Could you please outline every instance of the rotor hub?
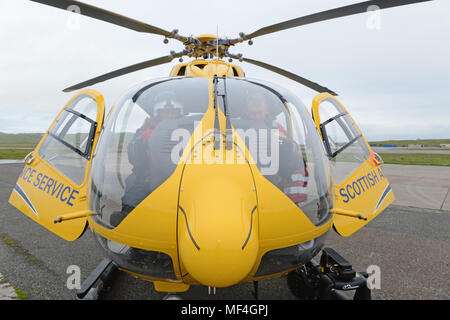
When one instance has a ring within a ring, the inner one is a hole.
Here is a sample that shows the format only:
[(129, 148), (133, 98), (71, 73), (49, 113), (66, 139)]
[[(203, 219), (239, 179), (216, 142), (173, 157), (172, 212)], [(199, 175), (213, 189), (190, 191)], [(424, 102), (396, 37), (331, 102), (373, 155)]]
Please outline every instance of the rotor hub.
[(235, 41), (225, 38), (219, 38), (215, 35), (211, 34), (203, 34), (196, 37), (187, 37), (183, 43), (185, 47), (186, 55), (193, 58), (202, 58), (206, 59), (210, 58), (214, 58), (222, 59), (229, 56), (228, 51), (229, 47), (234, 45)]

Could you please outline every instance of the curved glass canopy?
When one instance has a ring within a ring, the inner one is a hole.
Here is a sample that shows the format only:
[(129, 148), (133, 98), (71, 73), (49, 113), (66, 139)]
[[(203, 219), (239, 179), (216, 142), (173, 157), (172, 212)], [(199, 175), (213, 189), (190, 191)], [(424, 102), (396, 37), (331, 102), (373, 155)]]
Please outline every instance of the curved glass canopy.
[[(180, 147), (179, 135), (173, 135), (176, 129), (185, 129), (192, 135), (196, 126), (205, 114), (209, 106), (208, 80), (203, 78), (176, 77), (156, 80), (139, 85), (126, 93), (108, 118), (93, 159), (91, 207), (97, 214), (94, 219), (106, 227), (114, 228), (143, 200), (171, 176), (178, 164), (179, 157), (184, 149)], [(272, 183), (302, 210), (315, 225), (320, 225), (328, 220), (330, 207), (332, 203), (329, 195), (330, 185), (329, 165), (323, 146), (316, 128), (304, 105), (294, 96), (285, 90), (274, 85), (258, 81), (233, 78), (226, 78), (227, 111), (231, 124), (245, 143), (254, 161), (262, 175)], [(175, 162), (173, 155), (174, 149), (178, 154)], [(219, 100), (219, 105), (224, 111), (224, 104)]]
[(319, 135), (310, 115), (301, 101), (288, 91), (274, 84), (255, 80), (234, 78), (226, 80), (227, 106), (231, 123), (245, 143), (260, 172), (301, 209), (315, 225), (320, 225), (328, 220), (332, 202), (329, 194), (331, 181), (330, 176), (329, 162)]
[[(93, 159), (91, 207), (98, 213), (95, 219), (106, 227), (115, 227), (143, 200), (171, 176), (177, 166), (177, 162), (173, 161), (173, 149), (180, 145), (179, 137), (172, 138), (174, 130), (181, 128), (188, 130), (191, 135), (197, 123), (201, 120), (209, 105), (208, 82), (205, 78), (167, 78), (145, 83), (137, 86), (125, 94), (108, 118)], [(182, 153), (183, 149), (178, 148), (176, 152)]]

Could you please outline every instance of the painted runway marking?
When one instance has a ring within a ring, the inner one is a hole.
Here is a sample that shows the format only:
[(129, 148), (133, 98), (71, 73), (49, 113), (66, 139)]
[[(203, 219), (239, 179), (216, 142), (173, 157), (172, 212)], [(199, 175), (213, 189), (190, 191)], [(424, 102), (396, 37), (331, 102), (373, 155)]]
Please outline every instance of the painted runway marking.
[(442, 210), (447, 198), (448, 198), (448, 197), (450, 193), (450, 186), (445, 197), (444, 198), (444, 199), (440, 208), (440, 210)]

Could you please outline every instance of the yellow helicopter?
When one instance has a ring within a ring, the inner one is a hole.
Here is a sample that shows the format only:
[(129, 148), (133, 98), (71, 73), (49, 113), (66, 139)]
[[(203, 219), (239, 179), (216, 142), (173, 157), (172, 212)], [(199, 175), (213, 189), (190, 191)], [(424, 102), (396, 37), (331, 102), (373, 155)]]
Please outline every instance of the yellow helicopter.
[[(342, 236), (348, 237), (371, 221), (394, 201), (394, 195), (382, 168), (382, 159), (372, 150), (346, 109), (336, 98), (337, 94), (327, 88), (278, 67), (228, 52), (231, 47), (244, 42), (251, 44), (256, 37), (304, 25), (365, 12), (372, 6), (382, 9), (427, 1), (367, 1), (298, 18), (262, 28), (250, 34), (240, 33), (238, 38), (219, 38), (215, 35), (183, 36), (177, 30), (169, 31), (77, 1), (51, 0), (32, 1), (66, 10), (75, 6), (80, 14), (140, 32), (155, 34), (182, 42), (184, 50), (117, 70), (67, 88), (65, 92), (82, 89), (62, 109), (34, 151), (25, 158), (25, 166), (8, 201), (33, 220), (67, 241), (75, 241), (89, 227), (107, 256), (85, 281), (77, 294), (81, 298), (112, 270), (117, 269), (154, 283), (156, 291), (172, 293), (185, 292), (192, 285), (227, 287), (243, 282), (254, 282), (256, 292), (258, 281), (288, 274), (288, 286), (298, 298), (313, 299), (339, 298), (338, 290), (355, 290), (354, 299), (370, 299), (370, 290), (367, 285), (367, 274), (355, 271), (350, 263), (331, 248), (324, 248), (326, 236), (333, 229)], [(173, 67), (169, 77), (145, 81), (126, 92), (106, 116), (103, 94), (85, 87), (142, 69), (171, 62), (179, 57), (181, 63)], [(309, 111), (295, 95), (277, 85), (264, 81), (246, 78), (242, 67), (231, 63), (232, 59), (256, 65), (287, 77), (318, 92)], [(320, 265), (312, 259), (322, 251)], [(184, 56), (196, 59), (182, 63)]]

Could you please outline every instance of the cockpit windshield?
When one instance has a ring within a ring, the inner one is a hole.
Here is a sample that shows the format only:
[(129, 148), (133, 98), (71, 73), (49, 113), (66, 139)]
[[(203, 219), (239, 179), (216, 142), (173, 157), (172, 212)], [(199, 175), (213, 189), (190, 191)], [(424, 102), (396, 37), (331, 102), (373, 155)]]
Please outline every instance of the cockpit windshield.
[(255, 163), (262, 174), (300, 208), (314, 224), (319, 225), (325, 222), (329, 216), (329, 210), (332, 203), (329, 192), (330, 186), (329, 164), (321, 141), (317, 129), (303, 104), (294, 96), (285, 90), (274, 85), (257, 81), (231, 78), (226, 80), (227, 102), (231, 123), (245, 143)]
[[(177, 77), (156, 80), (142, 84), (129, 91), (120, 101), (109, 117), (98, 143), (93, 160), (91, 192), (91, 207), (97, 214), (94, 219), (106, 227), (114, 228), (137, 206), (173, 174), (186, 144), (181, 143), (180, 139), (187, 143), (197, 124), (201, 121), (209, 106), (208, 80), (204, 78)], [(331, 204), (329, 164), (316, 127), (303, 104), (292, 94), (274, 85), (251, 80), (232, 78), (222, 78), (218, 85), (227, 85), (219, 92), (226, 92), (229, 121), (246, 145), (252, 158), (261, 174), (281, 191), (303, 211), (315, 225), (319, 225), (327, 221)], [(185, 138), (175, 134), (180, 129), (187, 133)], [(224, 105), (219, 100), (219, 106), (223, 109)]]
[(141, 85), (133, 89), (124, 96), (108, 118), (93, 159), (92, 194), (91, 205), (98, 214), (95, 219), (107, 227), (115, 227), (143, 200), (172, 175), (178, 163), (174, 159), (173, 153), (176, 149), (179, 157), (184, 150), (176, 146), (181, 145), (179, 136), (173, 137), (173, 131), (181, 128), (192, 134), (197, 123), (201, 120), (209, 105), (208, 82), (203, 78), (172, 78), (155, 81)]

